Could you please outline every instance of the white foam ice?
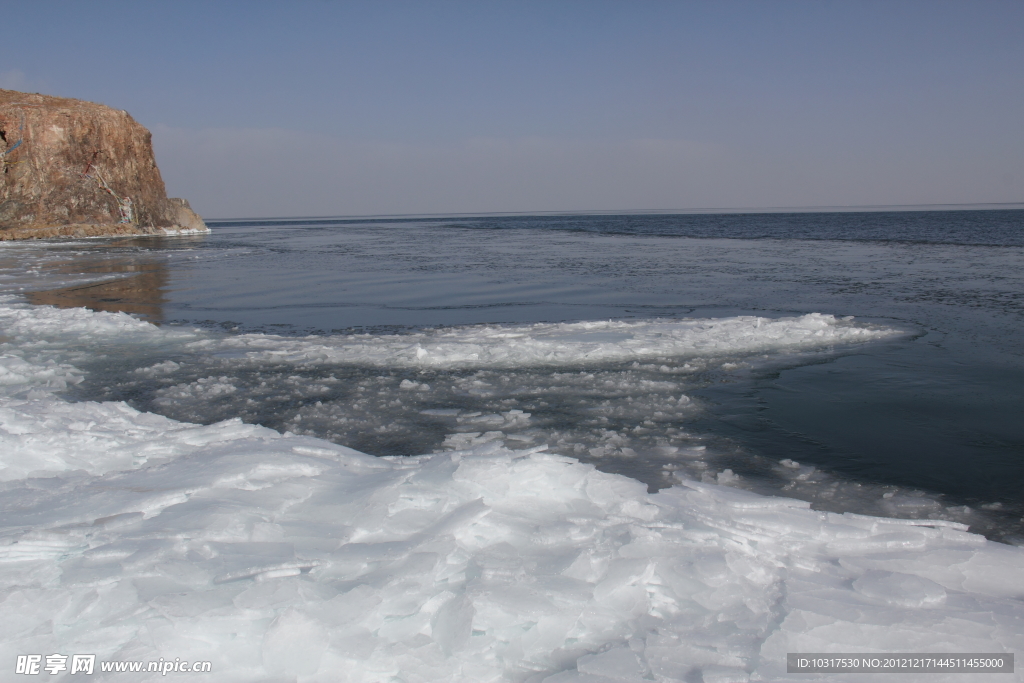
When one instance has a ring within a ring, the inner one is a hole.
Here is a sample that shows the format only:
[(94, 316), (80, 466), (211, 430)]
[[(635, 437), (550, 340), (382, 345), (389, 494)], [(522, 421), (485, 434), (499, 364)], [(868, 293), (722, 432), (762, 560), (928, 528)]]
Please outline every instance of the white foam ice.
[(894, 329), (856, 323), (830, 315), (814, 313), (796, 317), (772, 319), (755, 316), (740, 316), (718, 319), (631, 321), (602, 321), (567, 323), (541, 323), (526, 325), (487, 325), (437, 329), (424, 332), (398, 335), (345, 335), (297, 339), (263, 334), (246, 334), (223, 339), (198, 340), (190, 345), (193, 349), (220, 352), (228, 351), (245, 352), (248, 358), (272, 361), (345, 363), (393, 367), (429, 368), (522, 367), (541, 365), (562, 366), (644, 360), (794, 351), (882, 339), (904, 333)]

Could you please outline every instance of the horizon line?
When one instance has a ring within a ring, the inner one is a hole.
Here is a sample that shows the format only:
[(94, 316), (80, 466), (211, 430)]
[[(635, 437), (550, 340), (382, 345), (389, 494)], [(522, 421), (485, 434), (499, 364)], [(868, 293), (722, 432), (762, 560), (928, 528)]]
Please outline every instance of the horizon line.
[(584, 210), (540, 211), (475, 212), (334, 215), (306, 216), (282, 216), (203, 218), (206, 222), (234, 222), (279, 220), (332, 220), (442, 218), (503, 217), (525, 216), (648, 215), (722, 214), (739, 213), (816, 213), (907, 211), (973, 210), (1024, 209), (1024, 202), (977, 202), (979, 203), (840, 205), (758, 207), (714, 207), (687, 209)]

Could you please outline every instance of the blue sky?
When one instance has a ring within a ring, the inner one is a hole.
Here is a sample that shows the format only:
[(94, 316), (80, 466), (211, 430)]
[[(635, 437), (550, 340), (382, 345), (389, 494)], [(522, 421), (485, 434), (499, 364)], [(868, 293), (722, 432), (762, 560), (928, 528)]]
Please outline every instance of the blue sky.
[(157, 158), (171, 194), (185, 196), (206, 217), (523, 211), (625, 210), (1001, 202), (1024, 200), (1024, 2), (909, 1), (583, 2), (348, 2), (308, 0), (289, 2), (64, 2), (21, 3), (4, 9), (5, 40), (0, 45), (0, 86), (92, 100), (127, 110), (153, 131)]

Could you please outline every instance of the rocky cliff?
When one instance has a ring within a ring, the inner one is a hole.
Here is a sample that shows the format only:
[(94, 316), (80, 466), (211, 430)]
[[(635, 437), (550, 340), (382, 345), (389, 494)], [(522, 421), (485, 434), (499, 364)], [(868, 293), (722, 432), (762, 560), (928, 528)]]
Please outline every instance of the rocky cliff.
[(169, 199), (153, 154), (150, 133), (126, 112), (91, 102), (0, 89), (0, 240), (138, 234), (168, 234), (209, 230), (184, 199)]

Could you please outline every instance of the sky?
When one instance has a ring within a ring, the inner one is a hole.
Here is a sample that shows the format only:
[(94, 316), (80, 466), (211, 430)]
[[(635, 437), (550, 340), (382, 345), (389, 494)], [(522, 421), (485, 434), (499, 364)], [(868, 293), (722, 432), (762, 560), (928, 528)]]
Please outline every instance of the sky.
[(186, 197), (205, 218), (511, 212), (638, 211), (1024, 202), (1024, 1), (910, 0), (587, 1), (431, 2), (308, 0), (273, 2), (48, 0), (5, 6), (0, 51), (0, 87), (85, 99), (124, 109), (151, 130), (158, 163), (170, 195)]

